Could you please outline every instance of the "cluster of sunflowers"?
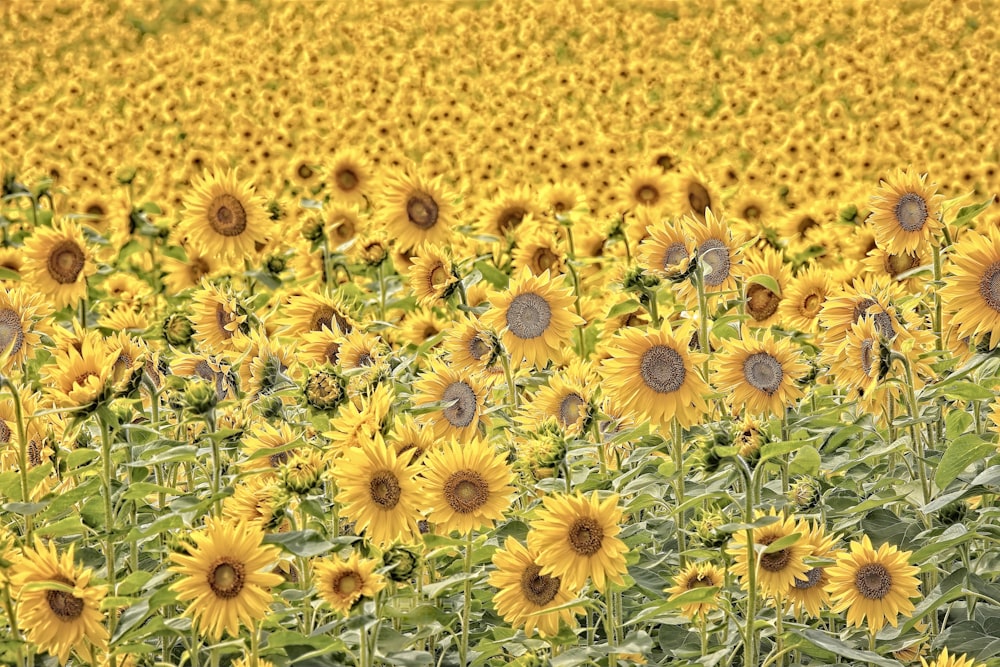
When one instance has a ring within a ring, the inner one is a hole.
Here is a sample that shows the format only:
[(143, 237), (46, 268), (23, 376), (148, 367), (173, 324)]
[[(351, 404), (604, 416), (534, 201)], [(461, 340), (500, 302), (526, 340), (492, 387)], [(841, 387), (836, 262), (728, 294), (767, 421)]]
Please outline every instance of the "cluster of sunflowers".
[(243, 3), (131, 0), (116, 4), (46, 0), (0, 9), (0, 43), (19, 76), (0, 82), (0, 102), (13, 113), (0, 152), (0, 662), (21, 665), (375, 665), (860, 664), (977, 667), (992, 659), (1000, 607), (995, 560), (1000, 312), (1000, 187), (992, 79), (1000, 49), (989, 3), (874, 8), (860, 2), (819, 8), (662, 1), (643, 8), (596, 3)]

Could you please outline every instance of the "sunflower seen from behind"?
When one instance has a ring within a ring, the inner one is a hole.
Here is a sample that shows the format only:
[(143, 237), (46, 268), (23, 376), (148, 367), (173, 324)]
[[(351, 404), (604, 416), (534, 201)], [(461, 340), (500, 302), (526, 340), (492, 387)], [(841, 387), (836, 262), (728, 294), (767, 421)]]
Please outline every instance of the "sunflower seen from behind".
[(863, 535), (861, 541), (852, 541), (849, 550), (837, 555), (837, 563), (828, 569), (829, 581), (827, 588), (831, 598), (831, 610), (836, 613), (847, 611), (847, 625), (858, 627), (865, 625), (871, 633), (878, 633), (887, 622), (896, 628), (900, 614), (908, 618), (915, 609), (911, 599), (919, 596), (919, 568), (909, 564), (910, 551), (902, 552), (895, 545), (883, 544), (876, 550), (867, 535)]
[(218, 172), (209, 172), (196, 179), (184, 198), (183, 217), (177, 229), (188, 242), (207, 256), (218, 259), (237, 269), (242, 260), (256, 254), (258, 246), (266, 243), (270, 237), (272, 224), (267, 217), (265, 200), (258, 195), (250, 182), (239, 179), (234, 170)]
[(568, 588), (575, 590), (582, 588), (589, 577), (596, 589), (603, 592), (611, 582), (622, 586), (626, 565), (625, 554), (628, 548), (618, 536), (622, 520), (622, 512), (618, 505), (619, 498), (617, 494), (608, 495), (602, 500), (596, 490), (588, 498), (578, 491), (574, 494), (553, 494), (542, 498), (543, 507), (536, 512), (535, 519), (530, 523), (527, 540), (528, 548), (535, 553), (542, 574), (559, 577)]
[(549, 360), (561, 352), (572, 337), (574, 327), (581, 326), (586, 323), (573, 309), (575, 298), (570, 287), (560, 287), (557, 281), (563, 277), (554, 278), (547, 270), (539, 276), (534, 276), (526, 266), (511, 281), (506, 290), (494, 291), (489, 294), (490, 308), (480, 317), (483, 323), (498, 332), (513, 364), (520, 365), (523, 359), (529, 366), (544, 367)]
[(465, 443), (453, 439), (446, 445), (426, 452), (422, 458), (421, 486), (424, 496), (424, 507), (429, 509), (428, 519), (443, 535), (455, 531), (465, 534), (493, 525), (495, 521), (502, 520), (516, 489), (512, 486), (514, 476), (506, 457), (483, 440), (474, 439)]
[(408, 464), (415, 453), (412, 449), (397, 455), (395, 448), (386, 444), (379, 433), (372, 440), (361, 440), (360, 446), (345, 448), (341, 457), (335, 460), (332, 473), (339, 489), (335, 500), (342, 505), (340, 514), (355, 523), (355, 532), (362, 534), (378, 546), (384, 546), (398, 540), (409, 542), (419, 533), (418, 524), (422, 499), (414, 468)]
[(748, 333), (745, 339), (729, 339), (713, 361), (715, 367), (714, 384), (726, 394), (734, 413), (742, 413), (743, 409), (754, 415), (782, 415), (787, 408), (792, 406), (804, 394), (796, 382), (806, 374), (806, 365), (800, 361), (801, 351), (795, 347), (789, 339), (775, 339), (769, 331), (755, 336)]
[(207, 517), (203, 528), (195, 531), (189, 536), (194, 546), (188, 546), (185, 553), (172, 553), (169, 557), (173, 564), (169, 569), (181, 577), (170, 586), (187, 605), (184, 615), (191, 617), (199, 634), (217, 642), (225, 633), (237, 637), (241, 626), (251, 628), (268, 613), (273, 595), (270, 589), (285, 581), (281, 575), (274, 572), (280, 554), (277, 547), (263, 544), (265, 533), (258, 524)]
[[(109, 635), (100, 606), (107, 592), (107, 586), (92, 584), (93, 571), (75, 563), (75, 546), (71, 544), (60, 556), (53, 542), (43, 543), (36, 535), (34, 547), (24, 547), (10, 571), (11, 592), (17, 603), (17, 621), (24, 630), (27, 639), (40, 650), (56, 656), (63, 665), (67, 662), (71, 652), (75, 652), (83, 662), (94, 664), (98, 653), (106, 651)], [(49, 587), (45, 584), (58, 584), (61, 588)]]
[(675, 418), (685, 427), (696, 423), (708, 409), (705, 397), (708, 392), (708, 386), (697, 370), (707, 356), (689, 349), (688, 343), (693, 332), (689, 325), (681, 325), (674, 331), (666, 323), (660, 328), (622, 328), (608, 344), (601, 370), (606, 392), (625, 408), (652, 421), (656, 426), (665, 426)]
[(489, 574), (489, 584), (498, 589), (492, 600), (498, 613), (514, 629), (523, 628), (526, 635), (531, 638), (536, 630), (542, 638), (556, 636), (562, 624), (575, 628), (576, 622), (575, 616), (584, 613), (583, 607), (565, 607), (576, 597), (576, 591), (565, 586), (559, 577), (541, 574), (541, 566), (537, 563), (535, 555), (514, 538), (508, 536), (503, 547), (494, 553), (492, 560), (497, 569)]
[(889, 180), (881, 180), (879, 188), (871, 200), (871, 213), (867, 221), (873, 229), (878, 246), (887, 252), (896, 255), (914, 253), (923, 246), (937, 242), (935, 236), (942, 230), (941, 209), (941, 196), (936, 194), (936, 188), (927, 182), (927, 174), (920, 174), (909, 166), (905, 171), (899, 169)]
[(23, 251), (25, 257), (24, 274), (28, 284), (45, 296), (56, 309), (77, 305), (87, 294), (87, 280), (97, 269), (80, 226), (71, 222), (65, 222), (54, 227), (36, 227), (33, 234), (26, 240)]

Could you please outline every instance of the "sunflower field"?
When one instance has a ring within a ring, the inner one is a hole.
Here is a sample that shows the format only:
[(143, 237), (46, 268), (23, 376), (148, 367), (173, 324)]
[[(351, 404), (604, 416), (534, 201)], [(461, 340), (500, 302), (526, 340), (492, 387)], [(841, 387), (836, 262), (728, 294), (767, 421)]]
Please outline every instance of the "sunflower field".
[(432, 667), (681, 665), (760, 667), (843, 665), (965, 667), (1000, 666), (1000, 92), (1000, 5), (994, 0), (767, 2), (756, 0), (7, 0), (0, 5), (0, 448), (0, 664), (30, 667)]

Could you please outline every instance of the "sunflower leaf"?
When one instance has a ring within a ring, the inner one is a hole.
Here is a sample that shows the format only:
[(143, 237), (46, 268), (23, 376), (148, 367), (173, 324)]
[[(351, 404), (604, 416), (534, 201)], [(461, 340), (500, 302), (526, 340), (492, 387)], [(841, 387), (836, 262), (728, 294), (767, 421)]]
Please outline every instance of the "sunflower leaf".
[(987, 441), (977, 434), (971, 433), (959, 437), (950, 443), (938, 465), (935, 477), (935, 482), (938, 488), (944, 489), (964, 471), (970, 465), (996, 452), (996, 447), (994, 443)]
[(977, 204), (964, 207), (959, 210), (953, 224), (959, 226), (970, 223), (973, 219), (992, 205), (994, 201), (994, 197), (992, 195), (989, 199)]
[(762, 274), (757, 274), (748, 279), (746, 284), (749, 286), (751, 284), (758, 284), (769, 290), (774, 294), (780, 297), (781, 295), (781, 289), (776, 279), (772, 276), (763, 272)]
[(781, 551), (798, 543), (801, 537), (801, 533), (795, 532), (780, 538), (767, 545), (756, 545), (754, 547), (763, 546), (764, 548), (759, 550), (761, 554), (775, 553), (776, 552)]
[(793, 629), (790, 633), (800, 637), (816, 647), (824, 649), (842, 657), (861, 662), (865, 662), (883, 667), (901, 667), (901, 663), (870, 651), (855, 649), (837, 638), (818, 630), (810, 629), (797, 630)]

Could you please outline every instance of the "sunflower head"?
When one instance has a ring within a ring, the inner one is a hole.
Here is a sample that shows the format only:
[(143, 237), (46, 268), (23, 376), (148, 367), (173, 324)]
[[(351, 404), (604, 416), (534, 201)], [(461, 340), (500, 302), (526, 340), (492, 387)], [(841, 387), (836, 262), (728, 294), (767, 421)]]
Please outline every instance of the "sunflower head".
[(240, 260), (257, 252), (258, 244), (263, 245), (269, 238), (271, 233), (265, 201), (257, 195), (254, 188), (249, 182), (240, 180), (234, 171), (206, 173), (194, 182), (184, 201), (184, 216), (178, 229), (195, 246), (208, 255), (232, 261)]
[(941, 210), (941, 196), (937, 195), (933, 184), (927, 184), (927, 174), (919, 174), (910, 167), (905, 171), (900, 170), (890, 179), (880, 181), (880, 187), (871, 200), (871, 212), (868, 221), (874, 231), (876, 240), (880, 248), (893, 255), (903, 255), (915, 252), (930, 241), (942, 229)]

